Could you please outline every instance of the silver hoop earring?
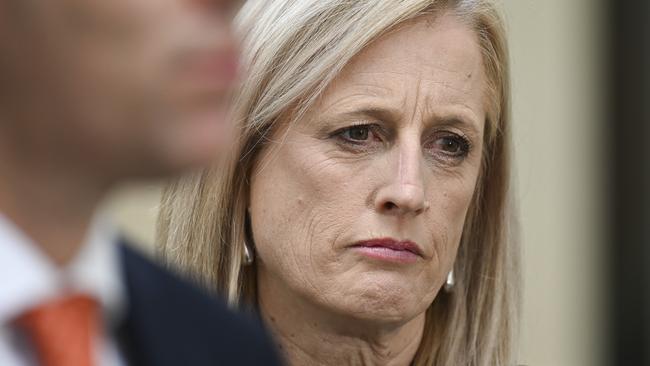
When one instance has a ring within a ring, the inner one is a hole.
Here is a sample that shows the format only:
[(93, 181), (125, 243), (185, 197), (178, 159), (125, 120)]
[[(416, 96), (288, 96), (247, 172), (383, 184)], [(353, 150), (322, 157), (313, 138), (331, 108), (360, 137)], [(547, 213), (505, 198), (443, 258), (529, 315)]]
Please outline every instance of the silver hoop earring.
[(248, 242), (244, 242), (243, 247), (244, 265), (251, 265), (254, 261), (254, 253), (249, 247), (247, 243)]
[(452, 291), (455, 285), (455, 280), (453, 268), (448, 274), (446, 278), (446, 280), (444, 286), (445, 291), (450, 292)]

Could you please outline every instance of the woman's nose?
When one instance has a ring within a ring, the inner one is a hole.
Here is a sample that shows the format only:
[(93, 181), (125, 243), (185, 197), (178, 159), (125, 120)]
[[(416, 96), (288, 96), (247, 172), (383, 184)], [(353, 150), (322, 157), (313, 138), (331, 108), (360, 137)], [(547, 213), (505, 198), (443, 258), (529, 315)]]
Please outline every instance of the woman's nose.
[(397, 157), (386, 172), (388, 179), (384, 180), (384, 184), (377, 192), (375, 199), (375, 209), (379, 212), (384, 214), (400, 216), (411, 214), (418, 215), (427, 210), (429, 206), (425, 196), (424, 181), (422, 171), (422, 155), (418, 146), (417, 148), (406, 149), (406, 148), (400, 150)]

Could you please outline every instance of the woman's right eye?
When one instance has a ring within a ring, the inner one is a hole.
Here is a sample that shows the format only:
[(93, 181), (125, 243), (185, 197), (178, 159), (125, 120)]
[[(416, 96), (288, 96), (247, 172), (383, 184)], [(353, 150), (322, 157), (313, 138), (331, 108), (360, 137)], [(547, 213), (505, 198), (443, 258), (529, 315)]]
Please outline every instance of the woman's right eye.
[(354, 126), (343, 131), (342, 136), (347, 139), (357, 141), (366, 141), (372, 132), (369, 130), (368, 126)]
[(381, 139), (377, 133), (376, 134), (374, 130), (372, 125), (357, 125), (355, 126), (347, 127), (336, 132), (335, 135), (344, 141), (349, 143), (356, 144), (363, 144), (368, 143), (374, 141), (381, 141)]

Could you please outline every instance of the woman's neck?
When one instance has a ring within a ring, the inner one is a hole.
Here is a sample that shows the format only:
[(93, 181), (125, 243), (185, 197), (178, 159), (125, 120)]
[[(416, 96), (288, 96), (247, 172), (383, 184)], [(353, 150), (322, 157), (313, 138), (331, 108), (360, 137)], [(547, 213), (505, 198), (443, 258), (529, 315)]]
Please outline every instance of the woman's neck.
[(357, 365), (398, 366), (409, 366), (413, 361), (422, 337), (425, 318), (424, 313), (404, 323), (387, 323), (359, 318), (352, 315), (336, 314), (287, 291), (280, 285), (274, 286), (274, 280), (267, 278), (258, 280), (258, 297), (259, 307), (262, 317), (273, 334), (289, 366), (307, 365), (338, 366)]

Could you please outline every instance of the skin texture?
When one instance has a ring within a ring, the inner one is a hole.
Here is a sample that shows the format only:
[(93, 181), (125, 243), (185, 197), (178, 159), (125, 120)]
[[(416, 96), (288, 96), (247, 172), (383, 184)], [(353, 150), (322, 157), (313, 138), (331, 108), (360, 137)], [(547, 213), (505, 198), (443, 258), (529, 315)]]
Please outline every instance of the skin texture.
[[(279, 340), (292, 365), (323, 364), (409, 365), (421, 340), (425, 312), (436, 296), (453, 264), (465, 219), (475, 188), (480, 169), (485, 117), (486, 83), (478, 41), (472, 29), (449, 13), (436, 17), (419, 18), (384, 36), (361, 52), (343, 71), (301, 123), (276, 133), (276, 142), (264, 148), (252, 176), (250, 214), (257, 255), (259, 300), (262, 313)], [(412, 263), (396, 263), (368, 257), (352, 246), (358, 241), (386, 237), (415, 242), (423, 253)]]
[(230, 31), (230, 16), (237, 2), (230, 0), (64, 0), (42, 1), (0, 0), (0, 176), (0, 210), (27, 233), (58, 263), (64, 263), (73, 256), (82, 239), (95, 207), (110, 188), (123, 181), (145, 177), (164, 177), (209, 162), (226, 138), (226, 105), (237, 67), (236, 41)]

